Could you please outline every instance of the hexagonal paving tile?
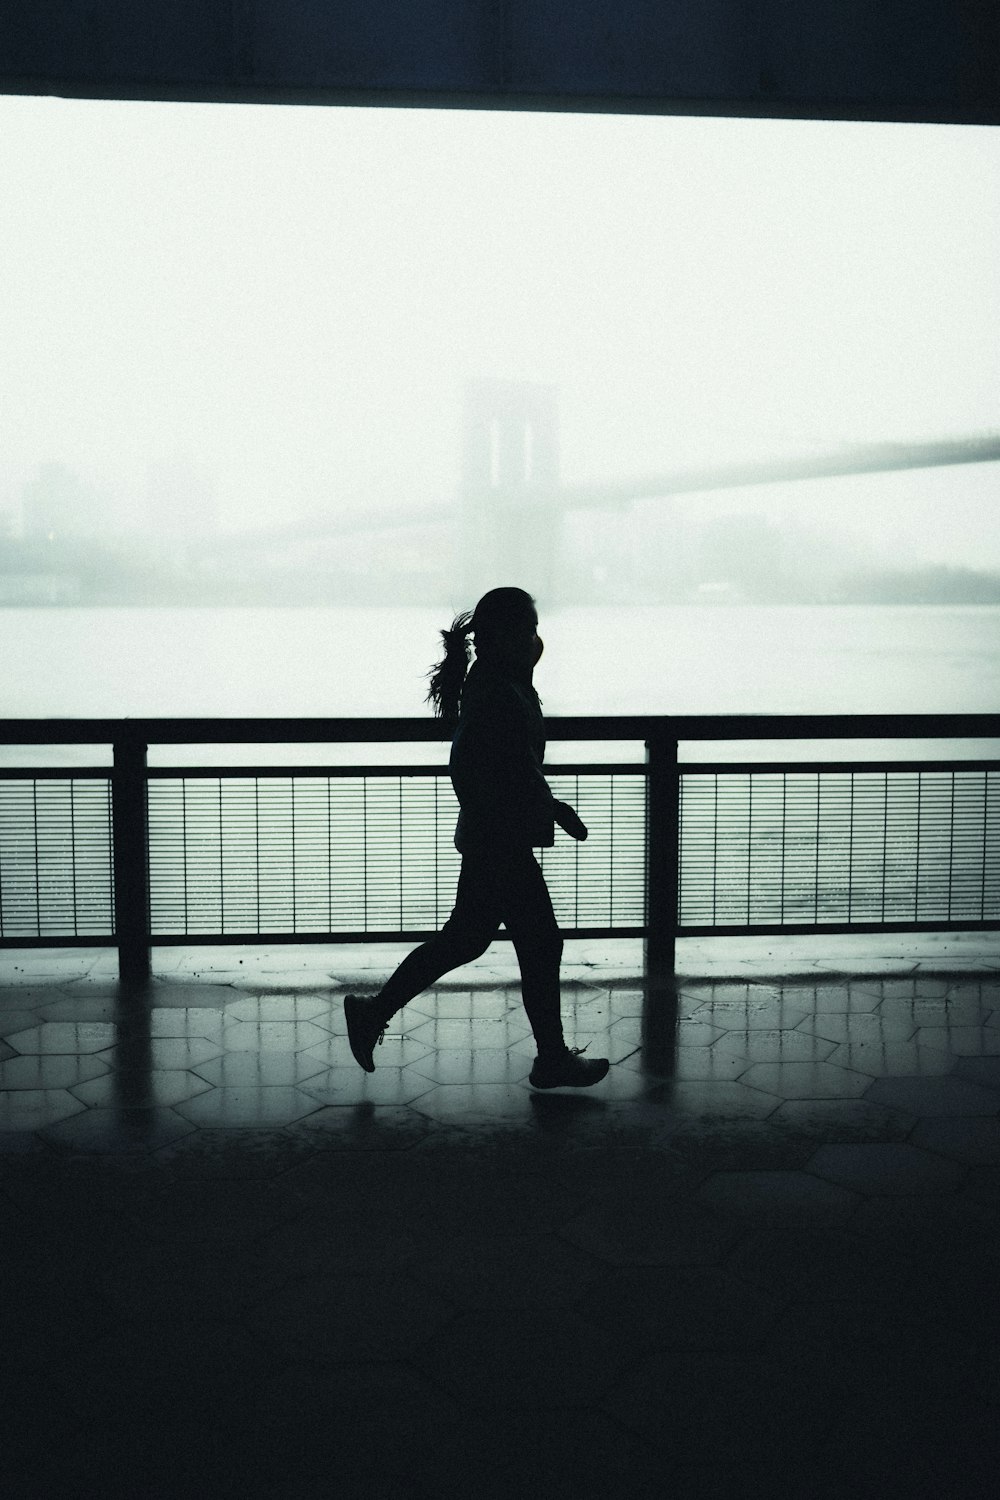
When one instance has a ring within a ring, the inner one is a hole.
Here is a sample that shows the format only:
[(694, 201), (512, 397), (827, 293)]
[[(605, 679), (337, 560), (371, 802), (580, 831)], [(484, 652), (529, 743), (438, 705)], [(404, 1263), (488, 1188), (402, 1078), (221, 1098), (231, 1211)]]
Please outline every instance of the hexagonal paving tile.
[(88, 1053), (80, 1055), (68, 1054), (32, 1053), (21, 1056), (12, 1053), (9, 1059), (0, 1064), (0, 1090), (19, 1089), (64, 1089), (109, 1073), (108, 1063), (101, 1058)]
[(823, 1141), (905, 1140), (917, 1124), (914, 1116), (873, 1103), (863, 1097), (858, 1099), (786, 1100), (770, 1118), (775, 1127), (786, 1128), (799, 1139)]
[(943, 1025), (980, 1025), (984, 1023), (990, 1010), (974, 999), (949, 996), (939, 998), (917, 997), (909, 999), (900, 995), (882, 1000), (879, 1011), (885, 1017), (912, 1021), (918, 1027), (931, 1027)]
[(520, 1009), (519, 1002), (498, 992), (467, 989), (452, 991), (433, 989), (419, 995), (407, 1004), (407, 1010), (421, 1015), (425, 1019), (443, 1020), (448, 1019), (468, 1020), (475, 1019), (488, 1019), (501, 1020), (513, 1009)]
[(406, 1071), (421, 1074), (427, 1079), (441, 1084), (464, 1083), (514, 1083), (525, 1079), (532, 1068), (532, 1057), (525, 1051), (513, 1051), (494, 1048), (471, 1049), (455, 1048), (441, 1048), (409, 1064)]
[(1000, 1058), (993, 1056), (983, 1056), (979, 1057), (961, 1057), (955, 1063), (953, 1070), (954, 1076), (979, 1084), (986, 1088), (1000, 1090)]
[(675, 1037), (677, 1047), (696, 1048), (707, 1047), (726, 1034), (722, 1028), (713, 1026), (707, 1022), (690, 1019), (682, 1019), (677, 1022)]
[(953, 986), (951, 981), (936, 979), (915, 973), (907, 976), (891, 975), (876, 978), (860, 976), (852, 985), (852, 989), (858, 993), (870, 993), (883, 1002), (900, 1002), (904, 1005), (915, 1002), (935, 1003), (945, 1000)]
[(433, 1080), (414, 1071), (414, 1065), (403, 1068), (378, 1065), (372, 1075), (366, 1072), (351, 1060), (351, 1064), (325, 1070), (301, 1082), (301, 1090), (320, 1105), (333, 1107), (371, 1103), (376, 1104), (407, 1105), (435, 1087)]
[(810, 1013), (804, 1004), (783, 1002), (779, 999), (749, 999), (745, 1002), (713, 1000), (695, 1012), (694, 1019), (700, 1022), (705, 1022), (723, 1030), (745, 1031), (756, 1029), (771, 1031), (775, 1030), (792, 1029)]
[(852, 1213), (858, 1201), (857, 1196), (844, 1188), (823, 1182), (803, 1171), (740, 1171), (712, 1173), (697, 1191), (698, 1199), (710, 1207), (751, 1219), (760, 1224), (812, 1225), (818, 1223), (832, 1224), (845, 1221)]
[(803, 1061), (822, 1061), (832, 1053), (837, 1044), (821, 1037), (794, 1029), (726, 1030), (711, 1049), (719, 1056), (736, 1056), (748, 1059), (752, 1062), (778, 1061), (782, 1062)]
[(919, 1122), (909, 1138), (911, 1144), (967, 1164), (991, 1165), (1000, 1163), (1000, 1116), (977, 1116), (973, 1117), (943, 1117), (925, 1118)]
[(809, 1016), (797, 1024), (796, 1030), (825, 1038), (838, 1044), (885, 1043), (912, 1039), (917, 1029), (912, 1020), (886, 1018), (877, 1009), (869, 1012), (823, 1013)]
[(36, 1026), (39, 1022), (41, 1011), (41, 1007), (35, 1010), (5, 1010), (0, 1013), (0, 1032), (13, 1043), (17, 1035), (25, 1032)]
[(217, 1087), (176, 1105), (176, 1112), (197, 1126), (234, 1127), (290, 1124), (315, 1111), (319, 1106), (316, 1100), (295, 1087), (267, 1086), (259, 1088)]
[(846, 1098), (857, 1097), (864, 1093), (871, 1081), (870, 1077), (829, 1062), (770, 1062), (753, 1064), (741, 1076), (741, 1083), (787, 1098)]
[(954, 1061), (948, 1053), (939, 1048), (921, 1048), (913, 1041), (885, 1041), (873, 1037), (839, 1045), (829, 1056), (828, 1061), (832, 1064), (874, 1077), (910, 1075), (915, 1076), (929, 1076), (942, 1075), (951, 1071)]
[(13, 1089), (0, 1093), (0, 1131), (33, 1131), (86, 1110), (86, 1106), (64, 1089)]
[(808, 1002), (811, 1015), (826, 1017), (836, 1015), (859, 1015), (875, 1011), (880, 1003), (879, 997), (852, 985), (821, 983), (812, 988), (785, 991), (790, 999), (801, 999)]
[[(282, 1127), (258, 1129), (242, 1127), (236, 1132), (211, 1128), (194, 1130), (155, 1152), (156, 1158), (166, 1166), (176, 1165), (180, 1174), (221, 1178), (274, 1178), (314, 1158), (313, 1143), (294, 1139)], [(242, 1289), (230, 1287), (237, 1299), (242, 1300)]]
[(913, 1040), (919, 1046), (943, 1049), (953, 1056), (1000, 1056), (1000, 1030), (978, 1025), (960, 1026), (921, 1027), (916, 1033)]
[(112, 1074), (74, 1085), (71, 1092), (90, 1107), (115, 1108), (124, 1104), (130, 1107), (157, 1107), (172, 1106), (209, 1091), (213, 1086), (192, 1072), (181, 1070), (155, 1070), (148, 1077), (138, 1080), (129, 1079), (124, 1085), (121, 1078)]
[(59, 999), (50, 1004), (41, 1005), (36, 1012), (38, 1018), (44, 1021), (111, 1021), (116, 1018), (119, 1008), (117, 1002), (111, 998), (85, 998), (70, 997)]
[(318, 995), (281, 994), (249, 996), (225, 1005), (225, 1019), (227, 1023), (233, 1019), (251, 1021), (259, 1024), (273, 1022), (300, 1022), (313, 1020), (318, 1016), (327, 1014), (331, 1008), (330, 1000)]
[(641, 1049), (621, 1061), (620, 1067), (660, 1081), (733, 1081), (746, 1070), (749, 1061), (744, 1057), (718, 1055), (713, 1046), (680, 1046), (671, 1053), (649, 1056), (646, 1049)]
[(415, 1105), (399, 1106), (379, 1104), (377, 1108), (368, 1100), (352, 1108), (322, 1106), (287, 1128), (294, 1139), (312, 1141), (316, 1149), (322, 1151), (373, 1153), (408, 1151), (436, 1128), (430, 1119), (418, 1113)]
[(217, 1057), (221, 1054), (221, 1045), (199, 1036), (152, 1038), (147, 1042), (140, 1038), (131, 1037), (102, 1052), (100, 1056), (114, 1068), (161, 1070), (188, 1070), (210, 1058)]
[(616, 1016), (642, 1015), (649, 1003), (647, 992), (643, 987), (614, 989), (607, 992), (611, 1012)]
[(224, 1023), (222, 1007), (190, 1007), (180, 1008), (155, 1006), (148, 1013), (148, 1017), (144, 1022), (142, 1016), (137, 1019), (137, 1029), (144, 1029), (151, 1038), (177, 1038), (198, 1037), (217, 1042), (222, 1035)]
[(918, 1117), (948, 1115), (962, 1116), (996, 1115), (1000, 1106), (1000, 1096), (995, 1092), (956, 1076), (939, 1077), (896, 1077), (876, 1079), (865, 1093), (867, 1099), (909, 1112)]
[(860, 1144), (834, 1144), (822, 1146), (806, 1164), (806, 1171), (861, 1193), (900, 1196), (918, 1193), (951, 1191), (959, 1186), (965, 1175), (964, 1169), (951, 1162), (908, 1144), (879, 1142)]
[(226, 1050), (232, 1052), (241, 1050), (298, 1052), (330, 1041), (330, 1033), (323, 1028), (310, 1021), (270, 1021), (236, 1020), (225, 1026), (222, 1044)]
[[(414, 1040), (413, 1034), (393, 1035), (391, 1028), (376, 1049), (376, 1066), (402, 1067), (431, 1053), (434, 1049), (426, 1042)], [(346, 1034), (334, 1036), (327, 1036), (325, 1041), (305, 1049), (301, 1056), (318, 1061), (326, 1068), (344, 1065), (352, 1058)]]
[(520, 1018), (512, 1016), (499, 1020), (471, 1018), (431, 1019), (416, 1027), (407, 1035), (414, 1041), (436, 1049), (445, 1048), (471, 1049), (488, 1048), (507, 1049), (514, 1043), (531, 1037), (531, 1027), (522, 1011)]
[(106, 1109), (100, 1108), (84, 1108), (82, 1113), (44, 1128), (43, 1136), (68, 1150), (101, 1154), (133, 1153), (146, 1154), (188, 1133), (193, 1127), (169, 1108)]
[(431, 1119), (450, 1122), (476, 1119), (529, 1119), (531, 1108), (528, 1091), (518, 1083), (472, 1083), (437, 1085), (414, 1101), (412, 1108)]
[(777, 1110), (781, 1096), (748, 1086), (743, 1082), (722, 1082), (714, 1081), (679, 1081), (663, 1084), (663, 1099), (678, 1115), (712, 1119), (763, 1118)]
[(71, 1054), (96, 1053), (114, 1044), (118, 1037), (118, 1028), (111, 1022), (46, 1022), (12, 1034), (7, 1032), (7, 1039), (20, 1054)]
[(326, 1071), (326, 1065), (319, 1059), (304, 1053), (247, 1050), (235, 1052), (228, 1052), (198, 1063), (191, 1071), (212, 1085), (235, 1087), (294, 1086)]

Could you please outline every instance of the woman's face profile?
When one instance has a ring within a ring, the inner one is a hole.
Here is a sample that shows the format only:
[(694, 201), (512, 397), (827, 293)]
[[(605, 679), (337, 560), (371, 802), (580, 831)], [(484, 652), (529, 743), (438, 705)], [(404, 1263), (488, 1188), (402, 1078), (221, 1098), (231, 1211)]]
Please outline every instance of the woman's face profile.
[(517, 625), (508, 628), (495, 642), (492, 649), (494, 655), (511, 668), (519, 672), (530, 671), (540, 659), (544, 648), (543, 643), (537, 632), (537, 619), (521, 622)]

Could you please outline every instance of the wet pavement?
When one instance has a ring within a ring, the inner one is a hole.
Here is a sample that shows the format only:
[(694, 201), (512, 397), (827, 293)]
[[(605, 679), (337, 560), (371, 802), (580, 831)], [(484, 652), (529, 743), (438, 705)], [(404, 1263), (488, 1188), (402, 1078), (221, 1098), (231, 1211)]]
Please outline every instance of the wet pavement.
[(688, 944), (675, 984), (649, 985), (637, 942), (568, 943), (564, 973), (566, 1039), (613, 1064), (594, 1090), (538, 1093), (526, 1082), (534, 1054), (509, 947), (502, 943), (398, 1014), (368, 1076), (354, 1064), (346, 1043), (342, 994), (374, 989), (407, 949), (396, 946), (156, 949), (150, 985), (123, 991), (111, 951), (40, 950), (0, 954), (0, 1196), (3, 1249), (3, 1474), (11, 1496), (317, 1497), (560, 1496), (982, 1496), (993, 1491), (1000, 1453), (1000, 944), (979, 938)]

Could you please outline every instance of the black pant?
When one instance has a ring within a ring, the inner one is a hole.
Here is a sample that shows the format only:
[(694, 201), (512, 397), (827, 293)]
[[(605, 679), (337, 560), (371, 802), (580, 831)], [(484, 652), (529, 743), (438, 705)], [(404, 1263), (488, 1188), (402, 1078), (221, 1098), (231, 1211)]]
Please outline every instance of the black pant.
[(454, 909), (439, 933), (406, 956), (379, 994), (387, 1018), (446, 973), (483, 955), (503, 923), (513, 943), (520, 967), (523, 1004), (540, 1053), (560, 1050), (565, 1045), (562, 1032), (559, 973), (563, 944), (542, 872), (530, 848), (512, 851), (476, 850), (464, 853)]

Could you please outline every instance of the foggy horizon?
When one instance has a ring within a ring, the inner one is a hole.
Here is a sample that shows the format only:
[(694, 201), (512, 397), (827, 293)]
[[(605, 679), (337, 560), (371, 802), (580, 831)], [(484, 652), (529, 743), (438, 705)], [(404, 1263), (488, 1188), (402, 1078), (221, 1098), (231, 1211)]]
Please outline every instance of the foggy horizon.
[[(824, 122), (141, 103), (8, 97), (0, 105), (7, 286), (0, 406), (5, 415), (0, 510), (17, 527), (26, 491), (46, 464), (67, 469), (113, 533), (141, 530), (175, 507), (226, 532), (256, 531), (314, 515), (449, 506), (458, 492), (462, 389), (477, 376), (545, 383), (559, 388), (560, 481), (572, 485), (861, 444), (997, 433), (1000, 378), (1000, 180), (996, 134), (978, 128)], [(1000, 527), (983, 536), (983, 506), (995, 501), (1000, 464), (891, 474), (836, 492), (842, 524), (877, 550), (928, 562), (1000, 567)], [(777, 525), (824, 514), (827, 492), (818, 481), (697, 497), (699, 511), (760, 515)]]

